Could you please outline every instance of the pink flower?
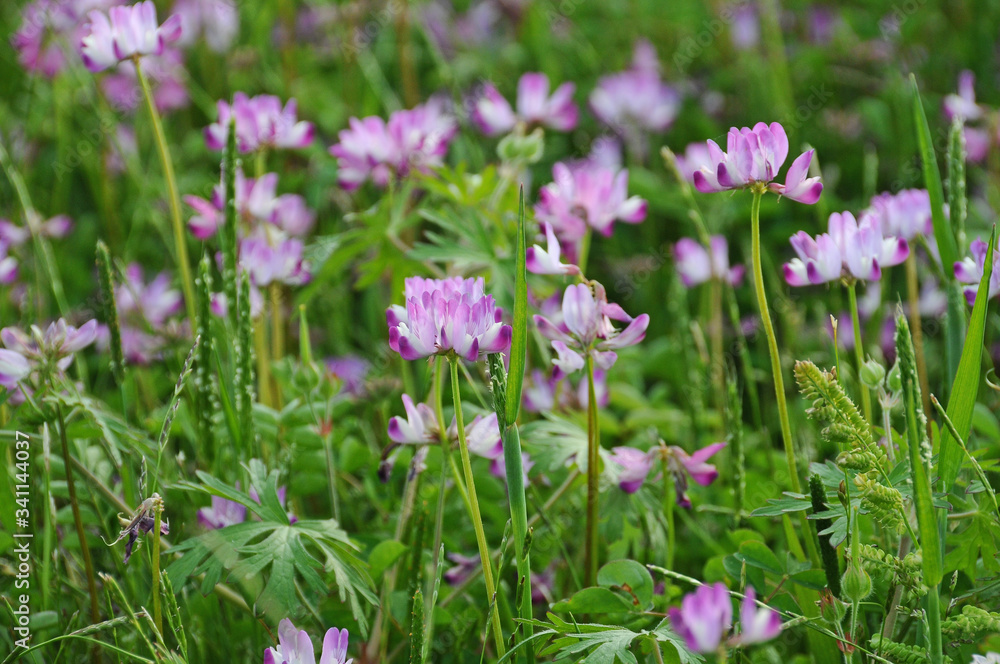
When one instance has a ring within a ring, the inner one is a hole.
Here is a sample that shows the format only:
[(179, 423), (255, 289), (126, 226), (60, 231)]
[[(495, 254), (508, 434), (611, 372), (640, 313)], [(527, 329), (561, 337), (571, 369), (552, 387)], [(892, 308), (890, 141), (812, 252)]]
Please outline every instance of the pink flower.
[[(160, 55), (147, 55), (143, 60), (143, 71), (151, 86), (154, 103), (158, 111), (165, 112), (186, 107), (189, 103), (189, 97), (184, 81), (186, 76), (180, 51), (167, 46)], [(115, 108), (126, 111), (134, 111), (142, 101), (141, 89), (134, 63), (127, 60), (118, 64), (116, 68), (101, 81), (102, 88)]]
[(239, 246), (239, 264), (249, 274), (252, 285), (262, 288), (273, 283), (280, 283), (288, 285), (302, 285), (311, 279), (310, 267), (303, 257), (303, 242), (297, 239), (286, 239), (273, 244), (263, 237), (252, 236), (243, 239)]
[(66, 67), (66, 57), (61, 42), (71, 40), (80, 18), (69, 3), (52, 0), (37, 0), (26, 5), (22, 11), (21, 25), (11, 39), (12, 45), (17, 52), (19, 62), (26, 71), (52, 78)]
[(647, 202), (637, 196), (627, 197), (628, 170), (618, 171), (588, 162), (579, 163), (571, 166), (560, 162), (553, 167), (553, 182), (542, 187), (535, 209), (537, 220), (550, 225), (561, 240), (572, 243), (578, 242), (585, 234), (588, 226), (606, 236), (611, 236), (613, 222), (639, 223), (646, 218)]
[[(72, 219), (66, 215), (57, 215), (43, 222), (36, 227), (41, 235), (49, 238), (58, 239), (66, 237), (72, 230), (74, 226)], [(31, 230), (26, 226), (19, 226), (5, 219), (0, 219), (0, 243), (5, 243), (9, 246), (18, 247), (26, 243), (31, 238)]]
[(247, 508), (243, 504), (216, 496), (211, 496), (211, 508), (200, 508), (197, 513), (198, 522), (204, 527), (211, 530), (224, 528), (236, 524), (243, 523), (246, 519)]
[(676, 158), (678, 169), (684, 179), (693, 184), (694, 182), (694, 173), (701, 170), (704, 167), (710, 169), (714, 167), (709, 149), (705, 142), (697, 142), (688, 144), (683, 155), (677, 153)]
[(364, 396), (366, 392), (365, 380), (371, 368), (370, 362), (356, 355), (344, 355), (336, 357), (328, 358), (325, 363), (326, 368), (330, 375), (337, 379), (341, 384), (341, 393), (356, 397)]
[(204, 129), (206, 144), (212, 150), (223, 150), (226, 144), (230, 120), (235, 117), (238, 150), (244, 154), (258, 150), (281, 148), (294, 149), (307, 147), (313, 141), (314, 127), (312, 123), (298, 120), (296, 99), (290, 99), (283, 107), (279, 98), (271, 95), (259, 95), (251, 98), (242, 92), (236, 92), (231, 107), (224, 99), (217, 102), (218, 120)]
[(727, 152), (723, 152), (712, 139), (707, 142), (711, 162), (693, 173), (694, 185), (702, 194), (761, 185), (778, 194), (806, 204), (813, 204), (818, 201), (823, 187), (818, 177), (806, 178), (813, 154), (812, 149), (797, 157), (787, 172), (785, 184), (773, 183), (788, 154), (788, 140), (783, 128), (777, 121), (768, 125), (762, 122), (756, 124), (752, 130), (745, 127), (741, 129), (731, 128), (727, 137)]
[(909, 245), (905, 239), (883, 236), (879, 219), (871, 214), (862, 218), (860, 225), (850, 212), (832, 213), (829, 220), (829, 232), (813, 239), (802, 230), (791, 238), (791, 243), (798, 256), (784, 266), (784, 275), (789, 285), (798, 286), (824, 283), (846, 278), (868, 281), (880, 280), (882, 267), (894, 266), (904, 261), (909, 254)]
[[(595, 281), (590, 284), (577, 284), (569, 286), (564, 293), (562, 303), (563, 324), (558, 326), (544, 316), (536, 315), (534, 319), (540, 333), (551, 340), (558, 357), (552, 363), (568, 374), (585, 367), (585, 355), (591, 355), (596, 365), (605, 370), (610, 368), (618, 358), (614, 350), (636, 344), (643, 340), (650, 318), (646, 313), (632, 319), (618, 304), (608, 303), (604, 287)], [(629, 323), (624, 329), (618, 330), (612, 325), (612, 320)]]
[(884, 235), (899, 237), (911, 242), (919, 235), (933, 243), (933, 232), (932, 217), (928, 192), (924, 189), (908, 189), (894, 193), (884, 192), (872, 198), (869, 208), (861, 213), (860, 218), (862, 223), (870, 217), (876, 222)]
[[(979, 237), (970, 244), (971, 257), (967, 257), (960, 261), (955, 262), (953, 267), (955, 276), (958, 281), (969, 285), (964, 288), (964, 292), (970, 305), (974, 304), (980, 282), (984, 274), (988, 244)], [(993, 268), (988, 290), (988, 298), (1000, 295), (1000, 250), (995, 249), (993, 257)]]
[(126, 281), (115, 288), (115, 299), (119, 314), (123, 317), (138, 313), (139, 323), (146, 323), (154, 329), (159, 329), (164, 325), (167, 319), (180, 311), (183, 301), (181, 292), (171, 287), (171, 279), (169, 273), (161, 272), (148, 285), (144, 282), (141, 265), (132, 262), (125, 270)]
[(0, 349), (0, 385), (13, 392), (11, 400), (14, 404), (21, 403), (25, 397), (24, 391), (30, 393), (41, 386), (41, 381), (53, 375), (61, 376), (73, 361), (75, 353), (92, 344), (96, 340), (98, 324), (96, 320), (91, 320), (78, 328), (68, 324), (64, 319), (58, 319), (43, 330), (33, 324), (27, 332), (15, 327), (0, 328), (0, 338), (6, 349)]
[(471, 118), (481, 131), (491, 136), (509, 132), (519, 122), (529, 125), (541, 125), (557, 131), (569, 131), (576, 127), (578, 112), (572, 98), (575, 88), (574, 83), (564, 83), (549, 97), (550, 82), (544, 73), (526, 73), (519, 79), (516, 107), (516, 112), (491, 83), (485, 84), (477, 98), (473, 102)]
[(456, 565), (447, 570), (442, 576), (443, 580), (450, 585), (459, 585), (471, 576), (481, 566), (481, 560), (479, 556), (466, 556), (456, 553), (448, 553), (447, 558)]
[(6, 285), (14, 282), (17, 277), (18, 263), (17, 259), (8, 254), (9, 243), (0, 239), (0, 284)]
[[(237, 168), (235, 184), (235, 201), (238, 215), (250, 231), (259, 230), (264, 223), (273, 235), (274, 227), (291, 236), (302, 236), (307, 234), (315, 221), (315, 214), (306, 207), (304, 199), (300, 196), (292, 194), (277, 195), (278, 174), (268, 173), (256, 179), (246, 178), (241, 170)], [(220, 184), (214, 188), (211, 202), (189, 194), (183, 200), (197, 212), (189, 221), (189, 230), (199, 239), (206, 239), (214, 235), (224, 220), (224, 187)]]
[(161, 26), (157, 26), (156, 9), (152, 0), (146, 0), (132, 6), (112, 7), (107, 15), (99, 11), (92, 11), (88, 16), (89, 22), (85, 27), (86, 33), (80, 41), (80, 51), (85, 65), (93, 72), (99, 72), (127, 59), (139, 56), (162, 54), (166, 45), (177, 40), (181, 33), (181, 18), (175, 15), (168, 18)]
[(734, 286), (741, 284), (746, 269), (741, 264), (730, 268), (728, 254), (728, 245), (724, 235), (711, 236), (711, 254), (698, 242), (689, 238), (681, 238), (674, 247), (674, 253), (677, 269), (685, 286), (689, 288), (707, 281), (714, 277)]
[(974, 121), (979, 119), (984, 115), (983, 110), (976, 102), (975, 89), (975, 76), (973, 72), (968, 70), (963, 70), (959, 76), (957, 94), (953, 93), (946, 96), (943, 101), (943, 106), (946, 117), (950, 120), (957, 117), (963, 120)]
[(665, 132), (672, 124), (679, 113), (681, 97), (676, 90), (661, 80), (655, 51), (649, 41), (641, 40), (635, 44), (632, 67), (628, 70), (600, 78), (589, 98), (589, 104), (596, 117), (618, 134), (624, 135), (631, 146), (644, 149), (643, 132)]
[(412, 398), (407, 394), (403, 394), (402, 398), (406, 415), (405, 419), (398, 416), (391, 417), (388, 426), (388, 437), (394, 442), (400, 444), (426, 444), (434, 442), (439, 434), (438, 425), (433, 410), (426, 404), (414, 405)]
[(613, 449), (612, 461), (620, 468), (618, 478), (619, 488), (628, 493), (635, 493), (647, 479), (649, 473), (662, 460), (666, 462), (667, 469), (671, 476), (677, 496), (677, 504), (688, 509), (692, 504), (686, 492), (689, 477), (701, 486), (708, 486), (718, 477), (718, 470), (706, 461), (727, 445), (723, 441), (706, 446), (690, 455), (680, 447), (660, 445), (645, 452), (631, 447), (617, 447)]
[(561, 263), (561, 246), (550, 224), (543, 223), (542, 226), (547, 242), (545, 249), (538, 245), (534, 245), (526, 249), (526, 267), (528, 271), (537, 274), (551, 274), (572, 275), (580, 273), (577, 265)]
[(756, 594), (753, 586), (748, 586), (740, 609), (741, 633), (733, 640), (742, 646), (769, 641), (781, 633), (781, 619), (779, 613), (767, 607), (758, 607), (756, 603)]
[(338, 179), (341, 187), (347, 190), (357, 189), (366, 179), (371, 179), (376, 186), (385, 188), (391, 176), (404, 177), (412, 171), (424, 172), (442, 164), (449, 143), (459, 127), (451, 115), (446, 112), (442, 101), (434, 98), (421, 106), (393, 113), (387, 123), (375, 115), (364, 119), (350, 118), (350, 128), (339, 132), (339, 142), (330, 148), (329, 153), (338, 159)]
[(405, 306), (394, 305), (387, 310), (386, 315), (389, 328), (389, 345), (405, 359), (411, 360), (432, 355), (454, 353), (470, 361), (476, 361), (482, 354), (501, 352), (509, 347), (512, 333), (511, 326), (502, 324), (502, 310), (496, 307), (492, 296), (484, 294), (483, 278), (463, 279), (456, 277), (441, 280), (412, 277), (405, 280)]
[(725, 636), (732, 624), (732, 606), (726, 586), (722, 582), (711, 585), (704, 585), (684, 597), (680, 608), (672, 607), (669, 611), (669, 618), (672, 629), (683, 637), (688, 648), (702, 654), (715, 653), (723, 643)]
[[(299, 631), (289, 619), (285, 618), (278, 623), (279, 645), (275, 648), (266, 648), (264, 655), (264, 664), (316, 664), (314, 648), (308, 633), (303, 630)], [(319, 664), (351, 664), (354, 659), (347, 659), (347, 651), (349, 634), (346, 629), (331, 628), (325, 633)]]
[(239, 31), (239, 18), (236, 0), (178, 0), (173, 6), (173, 13), (181, 17), (182, 31), (178, 45), (184, 47), (192, 45), (199, 35), (203, 36), (210, 49), (221, 54), (229, 48)]

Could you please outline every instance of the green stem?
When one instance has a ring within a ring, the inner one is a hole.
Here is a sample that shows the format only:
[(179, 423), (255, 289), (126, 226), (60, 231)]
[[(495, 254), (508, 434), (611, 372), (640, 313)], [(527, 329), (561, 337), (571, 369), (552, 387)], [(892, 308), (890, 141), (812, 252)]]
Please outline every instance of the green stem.
[(180, 199), (168, 144), (165, 137), (161, 119), (155, 105), (147, 78), (141, 67), (141, 58), (135, 57), (134, 62), (137, 75), (150, 117), (159, 155), (161, 161), (168, 190), (168, 199), (178, 264), (181, 272), (183, 292), (189, 320), (193, 322), (197, 319), (196, 314), (194, 288), (188, 256), (184, 227), (181, 216)]
[(762, 323), (768, 343), (782, 438), (788, 468), (791, 490), (796, 493), (801, 493), (801, 487), (798, 475), (794, 444), (792, 437), (783, 382), (780, 354), (772, 322), (770, 316), (764, 285), (761, 263), (760, 232), (759, 212), (763, 191), (754, 191), (751, 216), (752, 228), (752, 263), (755, 292)]
[(676, 541), (676, 532), (674, 511), (676, 503), (676, 497), (674, 485), (668, 466), (667, 460), (665, 455), (661, 453), (661, 462), (664, 484), (663, 508), (667, 526), (667, 542), (666, 565), (667, 569), (673, 569), (674, 564)]
[[(494, 580), (489, 550), (484, 531), (465, 432), (458, 374), (458, 358), (454, 356), (451, 360), (451, 379), (455, 414), (462, 464), (467, 486), (471, 516), (477, 540), (488, 598), (488, 603), (492, 604), (496, 599), (496, 586)], [(492, 624), (498, 659), (506, 653), (500, 620), (499, 611), (492, 611)]]
[(588, 385), (588, 449), (587, 472), (586, 532), (585, 547), (585, 587), (595, 585), (598, 568), (598, 535), (597, 531), (599, 490), (599, 455), (600, 439), (597, 402), (595, 391), (593, 354), (588, 352), (586, 358), (586, 369)]
[(160, 543), (163, 503), (159, 496), (154, 494), (154, 518), (152, 564), (153, 596), (153, 605), (154, 623), (161, 639), (163, 639), (160, 587)]
[(439, 431), (439, 438), (442, 454), (434, 537), (434, 545), (431, 551), (432, 563), (432, 570), (427, 598), (429, 603), (425, 612), (426, 622), (425, 643), (431, 643), (433, 637), (434, 625), (432, 618), (437, 598), (433, 590), (438, 578), (438, 569), (440, 561), (440, 553), (443, 537), (443, 523), (447, 476), (452, 463), (450, 448), (443, 412), (443, 382), (445, 358), (439, 355), (435, 360), (433, 392), (434, 392), (434, 409)]
[(871, 426), (872, 420), (872, 408), (870, 392), (868, 388), (861, 379), (861, 373), (864, 362), (862, 340), (856, 293), (856, 283), (852, 281), (848, 287), (848, 292), (854, 339), (854, 350), (856, 363), (857, 379), (862, 400), (862, 404), (866, 422)]
[(71, 459), (68, 442), (66, 425), (61, 406), (57, 406), (56, 409), (58, 421), (67, 486), (74, 522), (78, 537), (88, 583), (88, 589), (90, 598), (92, 623), (97, 624), (100, 620), (97, 586), (89, 547), (87, 543), (73, 476)]
[(928, 588), (928, 592), (925, 598), (925, 609), (928, 627), (928, 648), (931, 664), (941, 664), (943, 660), (943, 649), (942, 642), (939, 585), (933, 584)]
[[(751, 215), (752, 229), (752, 263), (755, 292), (761, 319), (768, 345), (782, 437), (791, 491), (802, 494), (790, 424), (783, 380), (780, 354), (768, 306), (764, 284), (761, 263), (760, 230), (759, 212), (761, 199), (766, 189), (761, 187), (754, 190)], [(819, 567), (821, 563), (817, 544), (811, 534), (811, 529), (805, 513), (800, 511), (800, 528), (803, 533), (810, 559), (815, 567)], [(806, 558), (795, 532), (786, 520), (786, 531), (791, 549), (798, 551), (797, 556), (801, 559)]]
[(587, 262), (590, 248), (592, 241), (592, 230), (589, 224), (582, 239), (579, 259), (577, 264), (580, 270), (581, 278), (586, 272)]
[(909, 316), (914, 348), (918, 378), (921, 389), (922, 406), (925, 413), (931, 413), (929, 397), (930, 393), (929, 382), (924, 349), (919, 300), (919, 289), (918, 272), (916, 263), (915, 252), (911, 250), (905, 262), (906, 267), (907, 294), (909, 305)]
[[(504, 432), (503, 441), (507, 486), (513, 531), (518, 579), (518, 592), (520, 596), (519, 613), (523, 621), (530, 621), (533, 616), (529, 549), (526, 545), (529, 534), (527, 518), (523, 463), (519, 432), (517, 424), (513, 422)], [(534, 631), (530, 623), (524, 622), (519, 627), (522, 641), (530, 639)], [(534, 652), (533, 645), (529, 645), (526, 652), (528, 664), (534, 664)]]

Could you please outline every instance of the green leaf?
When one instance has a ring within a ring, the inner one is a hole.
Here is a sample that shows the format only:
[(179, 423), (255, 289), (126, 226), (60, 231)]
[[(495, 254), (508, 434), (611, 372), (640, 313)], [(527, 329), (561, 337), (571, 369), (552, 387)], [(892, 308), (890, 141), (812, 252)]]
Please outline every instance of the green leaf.
[(921, 99), (915, 76), (912, 72), (910, 76), (913, 93), (914, 116), (926, 188), (929, 194), (934, 235), (939, 251), (941, 263), (945, 267), (944, 271), (946, 282), (954, 281), (954, 275), (950, 267), (954, 264), (957, 254), (956, 242), (944, 213), (944, 196), (941, 176), (932, 144), (931, 133)]
[[(996, 248), (997, 233), (994, 225), (987, 251), (983, 274), (969, 323), (968, 329), (957, 372), (954, 379), (946, 411), (958, 434), (966, 441), (971, 430), (972, 420), (981, 380), (981, 356), (983, 347), (988, 301), (987, 295), (993, 268), (992, 254)], [(942, 484), (942, 490), (947, 492), (955, 481), (963, 458), (963, 451), (958, 443), (947, 429), (942, 432), (938, 470)]]
[(370, 575), (374, 578), (380, 578), (387, 569), (407, 551), (408, 547), (400, 542), (395, 540), (385, 540), (374, 547), (369, 555), (368, 562)]
[(739, 552), (733, 555), (739, 560), (751, 566), (756, 567), (775, 574), (784, 574), (784, 567), (774, 553), (764, 544), (760, 542), (750, 540), (742, 543), (739, 548)]
[(683, 638), (676, 634), (671, 628), (668, 619), (665, 619), (651, 632), (658, 642), (671, 644), (676, 652), (676, 660), (682, 664), (697, 664), (705, 660), (702, 656), (690, 650), (687, 646)]
[[(601, 631), (568, 634), (555, 642), (560, 646), (560, 659), (570, 659), (574, 661), (585, 661), (589, 664), (615, 664), (619, 661), (623, 664), (637, 664), (637, 660), (629, 648), (632, 642), (639, 634), (628, 629), (604, 626)], [(587, 651), (586, 657), (578, 656)]]
[(620, 589), (628, 594), (627, 600), (631, 602), (636, 610), (644, 610), (651, 604), (653, 596), (654, 586), (653, 580), (648, 569), (636, 561), (630, 560), (620, 560), (607, 563), (599, 571), (597, 577), (598, 585), (615, 589)]
[(513, 317), (513, 332), (510, 353), (510, 362), (507, 380), (506, 407), (506, 423), (515, 424), (519, 411), (526, 363), (527, 341), (527, 294), (526, 271), (526, 237), (524, 196), (523, 187), (520, 191), (517, 237), (515, 259), (515, 293)]
[(569, 600), (565, 600), (555, 603), (551, 608), (552, 612), (582, 614), (626, 613), (637, 610), (632, 603), (609, 589), (601, 587), (589, 587), (576, 592)]

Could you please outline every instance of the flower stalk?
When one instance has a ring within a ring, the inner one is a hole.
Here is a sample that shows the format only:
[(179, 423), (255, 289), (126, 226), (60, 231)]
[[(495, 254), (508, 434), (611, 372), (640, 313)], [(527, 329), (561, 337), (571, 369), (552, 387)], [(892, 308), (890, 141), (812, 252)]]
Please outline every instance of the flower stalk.
[(848, 292), (854, 339), (854, 348), (859, 389), (861, 393), (862, 406), (866, 422), (871, 426), (872, 420), (872, 408), (870, 391), (861, 378), (861, 373), (864, 362), (862, 340), (856, 293), (856, 282), (852, 279), (848, 285)]
[(594, 362), (592, 353), (586, 355), (586, 370), (588, 386), (588, 448), (585, 559), (585, 586), (595, 585), (598, 568), (598, 536), (597, 532), (599, 491), (599, 454), (600, 440), (598, 410), (594, 378)]
[(176, 251), (176, 257), (180, 269), (185, 303), (189, 320), (193, 321), (197, 319), (196, 313), (194, 283), (191, 273), (187, 249), (184, 226), (181, 216), (180, 199), (171, 157), (160, 117), (155, 105), (147, 78), (141, 66), (141, 57), (135, 56), (133, 60), (137, 76), (151, 121), (159, 156), (161, 161), (168, 190), (168, 201)]
[[(490, 553), (483, 526), (466, 437), (464, 419), (462, 409), (458, 371), (458, 356), (451, 356), (451, 380), (454, 406), (462, 466), (466, 482), (469, 500), (470, 513), (473, 523), (480, 555), (489, 604), (496, 601), (496, 587), (493, 575)], [(491, 611), (491, 623), (498, 657), (502, 657), (505, 652), (504, 638), (500, 621), (499, 611)]]

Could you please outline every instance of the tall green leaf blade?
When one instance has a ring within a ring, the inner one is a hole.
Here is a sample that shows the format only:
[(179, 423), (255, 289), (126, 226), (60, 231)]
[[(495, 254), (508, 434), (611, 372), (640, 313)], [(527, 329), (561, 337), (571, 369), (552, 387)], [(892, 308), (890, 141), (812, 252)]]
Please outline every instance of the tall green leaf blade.
[(956, 259), (957, 251), (954, 235), (944, 214), (944, 196), (941, 176), (932, 144), (931, 134), (915, 77), (912, 73), (910, 78), (913, 91), (914, 115), (926, 188), (929, 194), (934, 235), (938, 247), (945, 278), (949, 282), (955, 279), (950, 267)]
[(526, 239), (524, 193), (522, 188), (520, 193), (515, 263), (515, 293), (513, 317), (513, 333), (510, 352), (510, 362), (507, 380), (506, 403), (506, 421), (509, 426), (516, 422), (519, 411), (526, 363), (527, 341), (527, 294), (526, 271)]
[[(988, 248), (982, 277), (970, 319), (964, 346), (946, 410), (958, 433), (963, 439), (967, 439), (971, 429), (972, 419), (981, 379), (981, 357), (984, 340), (988, 300), (987, 296), (993, 268), (993, 255), (996, 248), (997, 233), (994, 225)], [(946, 428), (942, 433), (938, 471), (942, 481), (942, 489), (947, 492), (955, 481), (960, 467), (963, 453), (958, 442)]]
[(904, 399), (903, 405), (906, 418), (906, 431), (914, 504), (923, 559), (924, 583), (930, 587), (936, 587), (943, 577), (943, 559), (939, 526), (934, 509), (930, 475), (932, 450), (927, 437), (927, 421), (922, 411), (919, 382), (917, 377), (915, 356), (908, 323), (900, 307), (896, 316), (896, 342)]

